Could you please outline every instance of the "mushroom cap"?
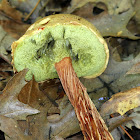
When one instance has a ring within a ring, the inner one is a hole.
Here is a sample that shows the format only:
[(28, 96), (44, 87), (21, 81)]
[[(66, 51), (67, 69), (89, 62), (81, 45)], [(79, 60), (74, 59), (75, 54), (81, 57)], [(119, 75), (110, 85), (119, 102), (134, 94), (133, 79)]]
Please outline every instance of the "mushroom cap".
[(25, 77), (26, 80), (31, 80), (33, 75), (34, 75), (36, 81), (40, 82), (49, 79), (58, 78), (58, 76), (55, 67), (55, 63), (59, 62), (65, 57), (71, 57), (73, 67), (78, 77), (93, 78), (98, 76), (106, 69), (109, 57), (109, 51), (107, 45), (105, 41), (97, 30), (93, 24), (82, 18), (74, 15), (66, 14), (57, 14), (55, 15), (48, 16), (37, 21), (29, 27), (25, 34), (17, 41), (13, 42), (12, 47), (12, 63), (15, 71), (20, 71), (26, 68), (30, 71), (28, 71)]

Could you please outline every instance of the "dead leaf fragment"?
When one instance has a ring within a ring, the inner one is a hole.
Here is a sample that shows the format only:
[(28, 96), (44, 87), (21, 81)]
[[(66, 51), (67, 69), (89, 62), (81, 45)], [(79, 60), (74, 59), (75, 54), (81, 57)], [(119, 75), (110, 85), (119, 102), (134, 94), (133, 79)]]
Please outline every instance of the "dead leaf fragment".
[[(47, 116), (49, 111), (50, 109), (51, 111), (51, 107), (55, 107), (54, 106), (50, 100), (48, 99), (47, 94), (48, 91), (44, 92), (44, 90), (40, 90), (39, 84), (36, 82), (34, 78), (24, 86), (18, 96), (19, 101), (20, 101), (31, 106), (32, 107), (40, 111), (40, 113), (35, 115), (29, 116), (26, 119), (26, 121), (18, 121), (19, 123), (19, 125), (23, 132), (26, 132), (27, 135), (30, 135), (32, 140), (36, 139), (37, 137), (39, 140), (43, 140), (46, 139), (46, 133), (49, 133), (49, 129), (46, 130), (44, 127), (44, 125), (48, 124)], [(53, 91), (52, 94), (54, 93)]]
[[(66, 12), (67, 13), (71, 13), (82, 17), (86, 19), (95, 25), (95, 27), (99, 30), (102, 35), (102, 36), (106, 36), (123, 37), (135, 40), (140, 38), (139, 37), (134, 35), (139, 34), (137, 30), (131, 32), (127, 27), (128, 24), (130, 20), (134, 17), (135, 13), (131, 0), (120, 0), (116, 1), (106, 0), (72, 0), (71, 3), (71, 5)], [(104, 11), (96, 15), (94, 15), (94, 8), (98, 8)], [(103, 8), (100, 8), (101, 7)]]
[[(70, 112), (69, 112), (62, 118), (61, 119), (60, 121), (57, 121), (46, 123), (46, 125), (44, 125), (44, 129), (46, 130), (45, 133), (45, 138), (49, 139), (49, 136), (52, 140), (53, 139), (57, 136), (60, 137), (65, 138), (69, 136), (71, 133), (71, 135), (76, 133), (80, 131), (79, 123), (76, 117), (74, 110), (70, 110)], [(51, 130), (51, 132), (47, 131), (50, 130)], [(63, 117), (61, 116), (58, 118)], [(56, 117), (55, 121), (57, 119)]]
[(24, 78), (27, 71), (28, 70), (24, 70), (22, 71), (17, 74), (9, 81), (4, 90), (2, 94), (0, 94), (0, 101), (1, 99), (0, 106), (0, 115), (7, 116), (5, 117), (10, 117), (12, 118), (21, 120), (26, 119), (26, 116), (29, 115), (35, 114), (40, 112), (39, 111), (30, 107), (29, 105), (22, 103), (17, 99), (17, 97), (22, 88), (26, 85), (27, 82), (25, 80), (25, 78)]
[(25, 104), (29, 104), (28, 105), (41, 111), (42, 109), (45, 112), (46, 109), (48, 107), (44, 105), (48, 104), (46, 105), (50, 104), (50, 102), (47, 97), (39, 88), (39, 84), (36, 82), (34, 78), (32, 80), (25, 85), (21, 91), (18, 96), (19, 101), (20, 101)]
[(135, 108), (139, 106), (140, 106), (140, 87), (135, 87), (137, 88), (134, 88), (125, 92), (120, 92), (112, 96), (112, 98), (102, 105), (101, 110), (100, 112), (102, 116), (108, 115), (112, 114), (116, 112), (120, 113), (122, 115), (124, 114), (131, 109)]
[(23, 16), (21, 12), (20, 12), (14, 8), (10, 6), (7, 0), (2, 0), (2, 2), (0, 4), (0, 11), (1, 11), (8, 16), (8, 17), (13, 19), (17, 22), (21, 23), (21, 20)]
[[(137, 36), (136, 36), (127, 29), (127, 25), (130, 20), (134, 15), (134, 13), (133, 9), (129, 9), (129, 10), (120, 14), (116, 14), (112, 15), (108, 14), (109, 13), (105, 11), (100, 14), (101, 15), (94, 16), (92, 12), (93, 12), (94, 3), (87, 3), (87, 5), (86, 5), (74, 12), (74, 14), (75, 14), (84, 18), (91, 22), (100, 32), (104, 37), (106, 36), (123, 37), (133, 39), (135, 40), (140, 38)], [(84, 12), (85, 11), (87, 12)]]
[(132, 68), (125, 74), (136, 74), (140, 73), (140, 62), (138, 62), (138, 63), (133, 65)]
[(24, 134), (20, 129), (18, 125), (17, 121), (11, 118), (10, 118), (0, 115), (0, 130), (2, 130), (9, 139), (18, 140), (27, 140), (27, 139), (30, 140), (28, 139), (29, 137), (30, 136), (25, 136)]
[(119, 0), (115, 1), (109, 0), (71, 0), (71, 6), (68, 8), (67, 13), (71, 13), (76, 10), (82, 7), (88, 3), (92, 2), (90, 3), (100, 4), (98, 3), (102, 4), (106, 5), (106, 6), (108, 10), (108, 12), (110, 15), (117, 14), (124, 12), (131, 8), (132, 8), (132, 1), (130, 0)]
[(130, 121), (125, 125), (129, 128), (132, 129), (132, 126), (134, 126), (138, 128), (139, 130), (140, 128), (140, 107), (136, 107), (138, 108), (135, 108), (131, 114), (128, 116), (133, 117), (132, 121)]
[(6, 32), (10, 34), (11, 36), (17, 39), (23, 35), (30, 25), (22, 23), (18, 23), (12, 20), (0, 20), (0, 24)]
[(22, 20), (23, 16), (21, 12), (10, 6), (8, 2), (6, 1), (8, 0), (2, 0), (2, 2), (0, 4), (0, 12), (2, 20), (1, 18), (0, 20), (0, 24), (4, 29), (7, 33), (8, 33), (13, 37), (17, 39), (23, 35), (29, 26), (29, 25), (22, 22)]

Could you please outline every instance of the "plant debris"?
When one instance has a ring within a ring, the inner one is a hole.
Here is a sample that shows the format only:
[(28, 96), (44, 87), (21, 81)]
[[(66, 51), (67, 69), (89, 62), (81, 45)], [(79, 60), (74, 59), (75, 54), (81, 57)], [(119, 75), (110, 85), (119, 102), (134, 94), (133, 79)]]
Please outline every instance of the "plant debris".
[[(76, 139), (83, 140), (83, 136), (80, 132), (79, 123), (74, 112), (74, 110), (65, 93), (58, 79), (52, 80), (48, 80), (42, 83), (37, 83), (33, 78), (30, 82), (24, 81), (24, 76), (26, 70), (14, 75), (11, 64), (11, 44), (25, 33), (29, 26), (35, 22), (36, 20), (49, 15), (59, 13), (67, 13), (80, 16), (86, 19), (95, 25), (107, 42), (110, 50), (110, 59), (106, 71), (99, 77), (92, 79), (79, 78), (87, 89), (89, 96), (99, 110), (101, 106), (101, 113), (104, 117), (106, 123), (110, 129), (113, 125), (113, 119), (116, 120), (116, 124), (111, 132), (115, 140), (119, 140), (123, 137), (126, 137), (117, 124), (121, 124), (125, 129), (130, 128), (128, 132), (132, 132), (132, 136), (136, 135), (134, 131), (136, 127), (138, 132), (140, 128), (139, 96), (140, 76), (140, 69), (139, 67), (140, 59), (140, 1), (138, 0), (81, 0), (61, 0), (58, 2), (54, 0), (41, 0), (35, 10), (26, 22), (24, 20), (36, 5), (39, 0), (1, 0), (0, 5), (0, 90), (0, 130), (4, 132), (5, 139), (15, 139), (22, 140), (35, 139), (39, 140), (60, 139), (72, 140)], [(124, 121), (122, 121), (116, 119), (122, 117)], [(74, 55), (74, 59), (77, 60), (78, 56)], [(113, 112), (114, 118), (109, 117)]]

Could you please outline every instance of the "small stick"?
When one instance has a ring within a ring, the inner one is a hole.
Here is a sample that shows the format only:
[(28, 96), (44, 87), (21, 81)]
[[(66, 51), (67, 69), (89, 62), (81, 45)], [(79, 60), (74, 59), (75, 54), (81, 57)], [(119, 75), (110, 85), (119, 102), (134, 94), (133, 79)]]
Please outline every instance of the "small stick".
[(26, 17), (24, 20), (25, 21), (27, 21), (32, 14), (34, 12), (41, 0), (38, 0), (38, 1), (35, 6), (32, 10)]
[[(126, 131), (122, 125), (118, 126), (126, 133), (131, 140), (134, 140), (130, 134)], [(109, 115), (113, 118), (114, 117), (113, 114)]]
[(128, 132), (120, 125), (120, 127), (128, 136), (131, 140), (134, 140)]
[(75, 112), (80, 123), (80, 126), (83, 133), (84, 137), (85, 140), (113, 140), (113, 138), (107, 128), (103, 120), (97, 110), (95, 106), (89, 97), (87, 93), (86, 89), (80, 81), (75, 72), (72, 65), (72, 61), (71, 61), (70, 57), (65, 57), (59, 62), (55, 64), (55, 68), (56, 68), (58, 74), (64, 89), (69, 99), (75, 110)]

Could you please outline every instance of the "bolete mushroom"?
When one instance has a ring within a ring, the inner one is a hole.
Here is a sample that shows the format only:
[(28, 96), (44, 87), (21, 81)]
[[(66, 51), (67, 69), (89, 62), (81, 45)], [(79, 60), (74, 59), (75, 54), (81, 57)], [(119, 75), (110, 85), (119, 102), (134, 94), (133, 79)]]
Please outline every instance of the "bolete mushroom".
[(86, 140), (111, 140), (113, 139), (106, 126), (103, 120), (96, 109), (96, 108), (91, 100), (88, 95), (86, 89), (82, 84), (78, 78), (78, 77), (93, 78), (98, 76), (104, 71), (106, 67), (108, 62), (109, 54), (108, 48), (106, 43), (100, 34), (94, 26), (90, 23), (84, 19), (80, 17), (68, 14), (60, 14), (56, 15), (52, 15), (44, 18), (38, 21), (31, 25), (24, 35), (17, 41), (12, 44), (12, 55), (13, 59), (12, 61), (14, 68), (18, 72), (26, 68), (29, 70), (25, 77), (26, 80), (31, 80), (33, 75), (36, 81), (40, 82), (49, 79), (57, 78), (59, 77), (65, 91), (75, 110), (75, 112), (80, 123), (80, 126)]

